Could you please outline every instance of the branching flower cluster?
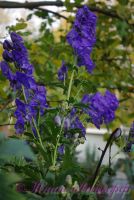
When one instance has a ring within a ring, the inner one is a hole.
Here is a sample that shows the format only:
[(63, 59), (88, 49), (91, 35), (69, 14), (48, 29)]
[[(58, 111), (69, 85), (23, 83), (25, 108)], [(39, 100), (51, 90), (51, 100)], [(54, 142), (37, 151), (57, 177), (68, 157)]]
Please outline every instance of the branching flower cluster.
[(67, 40), (74, 50), (75, 55), (76, 53), (78, 66), (85, 66), (88, 72), (91, 73), (93, 70), (95, 66), (93, 62), (90, 57), (93, 47), (96, 41), (96, 35), (95, 37), (96, 31), (96, 22), (97, 18), (95, 14), (89, 10), (90, 9), (86, 6), (84, 6), (78, 10), (74, 24), (71, 30), (67, 35)]
[(10, 85), (16, 93), (17, 92), (22, 92), (24, 96), (24, 100), (22, 102), (22, 95), (21, 97), (16, 99), (16, 106), (17, 108), (14, 114), (17, 120), (15, 125), (16, 133), (23, 133), (25, 129), (25, 126), (26, 122), (30, 122), (33, 130), (35, 130), (35, 128), (32, 122), (33, 118), (36, 122), (36, 118), (38, 113), (43, 114), (44, 110), (47, 106), (46, 97), (46, 90), (44, 86), (41, 86), (37, 84), (34, 78), (33, 73), (33, 66), (30, 64), (27, 50), (24, 44), (23, 38), (14, 32), (12, 32), (11, 34), (10, 32), (11, 41), (7, 40), (4, 41), (3, 46), (4, 50), (3, 55), (3, 59), (4, 59), (0, 64), (3, 75), (10, 81)]
[[(10, 81), (10, 85), (13, 90), (18, 96), (15, 101), (16, 105), (16, 110), (14, 115), (17, 120), (15, 125), (16, 133), (23, 134), (29, 124), (35, 137), (36, 136), (40, 137), (40, 130), (38, 126), (38, 116), (41, 116), (45, 118), (45, 109), (48, 108), (46, 97), (46, 91), (45, 87), (37, 84), (34, 77), (34, 69), (30, 62), (29, 63), (28, 53), (23, 41), (22, 37), (14, 32), (10, 33), (11, 41), (7, 40), (4, 41), (3, 46), (4, 50), (3, 55), (3, 60), (0, 64), (1, 70), (4, 76)], [(85, 94), (80, 103), (84, 105), (79, 110), (74, 106), (70, 107), (69, 103), (71, 91), (71, 88), (73, 84), (74, 72), (74, 68), (73, 70), (68, 87), (68, 91), (67, 98), (68, 108), (62, 108), (62, 110), (67, 110), (66, 116), (58, 113), (56, 113), (54, 121), (55, 122), (55, 126), (60, 127), (60, 132), (57, 138), (54, 153), (53, 163), (55, 164), (57, 158), (56, 153), (58, 150), (59, 154), (64, 154), (64, 145), (61, 140), (60, 142), (61, 136), (67, 139), (71, 139), (76, 137), (79, 139), (85, 138), (86, 133), (85, 124), (81, 119), (81, 114), (87, 114), (88, 120), (92, 123), (98, 128), (104, 123), (109, 124), (115, 117), (115, 112), (118, 107), (119, 103), (115, 95), (107, 90), (104, 95), (98, 92), (95, 94)], [(78, 9), (73, 27), (67, 36), (67, 40), (73, 49), (75, 54), (75, 58), (77, 58), (77, 62), (78, 66), (85, 66), (88, 72), (91, 73), (94, 68), (94, 64), (90, 57), (93, 47), (96, 41), (96, 15), (91, 12), (87, 6), (83, 6), (82, 8)], [(58, 79), (63, 82), (67, 78), (68, 72), (68, 68), (63, 60), (61, 68), (58, 71)], [(42, 147), (43, 145), (41, 141)]]
[(92, 95), (88, 94), (84, 95), (82, 99), (82, 103), (83, 103), (89, 106), (89, 108), (84, 108), (83, 111), (87, 113), (90, 117), (91, 122), (98, 128), (100, 128), (100, 127), (103, 123), (108, 124), (112, 121), (114, 120), (115, 116), (115, 112), (118, 107), (119, 103), (115, 95), (111, 93), (111, 92), (107, 90), (104, 95), (104, 97), (100, 92), (96, 92), (98, 93)]

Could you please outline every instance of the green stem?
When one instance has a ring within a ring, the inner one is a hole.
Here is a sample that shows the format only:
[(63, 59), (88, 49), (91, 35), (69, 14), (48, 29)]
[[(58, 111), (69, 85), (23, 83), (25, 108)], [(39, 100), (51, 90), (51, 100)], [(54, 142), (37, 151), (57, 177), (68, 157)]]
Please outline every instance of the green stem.
[(65, 83), (66, 78), (65, 80), (65, 73), (64, 76), (64, 87), (66, 82)]
[(71, 76), (69, 84), (68, 92), (67, 97), (68, 102), (69, 101), (71, 92), (72, 86), (74, 75), (75, 70), (73, 70)]
[(99, 170), (101, 166), (103, 159), (108, 148), (111, 143), (115, 138), (116, 133), (119, 132), (120, 132), (121, 135), (121, 129), (120, 128), (116, 128), (112, 133), (109, 138), (105, 146), (104, 150), (103, 150), (99, 161), (95, 171), (93, 179), (92, 188), (91, 189), (94, 187), (99, 177), (99, 176), (98, 173), (99, 175)]
[(24, 87), (22, 85), (22, 89), (25, 102), (28, 103), (27, 100), (24, 89)]
[(43, 145), (41, 137), (38, 129), (35, 121), (33, 117), (32, 116), (32, 121), (36, 130), (40, 144), (43, 150), (45, 150)]
[(53, 166), (55, 166), (57, 157), (57, 151), (60, 138), (63, 128), (65, 119), (63, 119), (60, 130), (59, 134), (57, 136), (57, 140), (54, 152), (53, 162)]
[(98, 181), (100, 176), (98, 175), (95, 180), (92, 186), (90, 191), (92, 192), (94, 188), (94, 187)]
[(81, 85), (80, 87), (74, 98), (76, 99), (83, 88), (82, 87)]

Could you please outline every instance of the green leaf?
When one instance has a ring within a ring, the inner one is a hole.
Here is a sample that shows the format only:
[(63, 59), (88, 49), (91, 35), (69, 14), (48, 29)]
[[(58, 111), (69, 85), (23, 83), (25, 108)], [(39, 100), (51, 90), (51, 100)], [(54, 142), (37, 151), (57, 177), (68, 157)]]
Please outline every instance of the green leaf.
[(16, 200), (14, 199), (21, 200), (26, 200), (21, 194), (16, 191), (16, 187), (13, 187), (14, 184), (21, 180), (15, 173), (6, 174), (5, 172), (1, 171), (0, 174), (0, 199), (2, 200), (4, 196), (4, 199), (7, 200)]
[(28, 145), (25, 140), (13, 139), (14, 138), (10, 139), (12, 138), (8, 139), (7, 139), (1, 142), (0, 145), (0, 158), (8, 158), (12, 156), (21, 157), (25, 157), (31, 159), (35, 159), (35, 157), (31, 149)]
[(18, 22), (14, 27), (14, 25), (10, 27), (8, 27), (10, 31), (13, 30), (11, 31), (16, 31), (25, 29), (27, 27), (27, 23), (25, 22)]
[(97, 200), (97, 198), (96, 193), (92, 192), (90, 192), (88, 200)]
[(41, 18), (46, 19), (48, 15), (48, 12), (42, 11), (38, 11), (34, 12), (35, 15)]
[(32, 18), (33, 14), (34, 13), (30, 13), (27, 17), (27, 20), (30, 20)]

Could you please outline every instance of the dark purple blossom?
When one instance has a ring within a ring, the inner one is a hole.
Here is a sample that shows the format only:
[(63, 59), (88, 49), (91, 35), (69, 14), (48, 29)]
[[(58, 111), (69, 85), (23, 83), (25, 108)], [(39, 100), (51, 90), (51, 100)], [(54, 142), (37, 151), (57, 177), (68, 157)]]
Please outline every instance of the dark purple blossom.
[(133, 121), (130, 128), (129, 137), (132, 138), (133, 138), (133, 143), (134, 141), (134, 123)]
[(77, 109), (73, 107), (70, 112), (70, 117), (71, 119), (74, 118), (77, 112)]
[(7, 62), (5, 61), (1, 61), (0, 63), (0, 67), (3, 75), (9, 80), (11, 80), (12, 72)]
[(8, 62), (13, 62), (14, 60), (13, 61), (13, 57), (12, 53), (7, 50), (5, 50), (2, 55), (4, 60)]
[(90, 105), (89, 104), (91, 99), (91, 95), (89, 94), (85, 94), (82, 99), (82, 103)]
[[(77, 109), (76, 108), (72, 108), (70, 113), (65, 117), (64, 122), (64, 127), (63, 125), (64, 130), (64, 134), (65, 138), (74, 138), (74, 134), (72, 134), (73, 130), (73, 129), (77, 129), (77, 130), (79, 133), (80, 134), (79, 137), (84, 137), (85, 139), (86, 131), (86, 130), (84, 126), (80, 120), (76, 113), (77, 113)], [(61, 126), (61, 121), (63, 118), (64, 117), (60, 117), (58, 114), (54, 119), (55, 123), (59, 126)]]
[(0, 66), (3, 76), (5, 76), (10, 82), (10, 86), (15, 90), (17, 90), (21, 88), (21, 84), (17, 81), (17, 77), (16, 76), (11, 70), (7, 62), (3, 61), (0, 62)]
[(21, 36), (14, 32), (11, 32), (10, 35), (11, 39), (13, 43), (23, 43), (23, 38)]
[(61, 144), (58, 148), (58, 153), (61, 155), (63, 155), (65, 150), (65, 148), (64, 144)]
[(65, 80), (67, 76), (68, 68), (63, 60), (61, 68), (58, 70), (58, 78), (60, 81), (64, 81)]
[(134, 145), (134, 121), (131, 125), (129, 132), (129, 135), (126, 142), (126, 146), (124, 147), (124, 151), (127, 152), (131, 152), (132, 148), (132, 145)]
[(16, 75), (14, 74), (12, 74), (10, 82), (10, 86), (12, 87), (14, 91), (19, 90), (21, 90), (21, 84), (17, 79)]
[[(39, 108), (40, 114), (43, 115), (44, 113), (44, 109), (47, 108), (48, 108), (48, 106), (46, 96), (46, 88), (44, 86), (36, 85), (36, 86), (35, 90), (33, 87), (33, 94), (30, 104)], [(34, 83), (33, 84), (34, 86)]]
[(132, 144), (131, 142), (127, 142), (126, 146), (124, 148), (124, 152), (131, 152)]
[(16, 99), (16, 104), (17, 108), (14, 114), (14, 115), (17, 119), (15, 126), (16, 132), (17, 133), (23, 133), (24, 131), (25, 121), (26, 111), (26, 107), (25, 103), (24, 103), (18, 99)]
[(31, 122), (32, 131), (35, 137), (38, 138), (38, 135), (36, 129)]
[(84, 95), (82, 99), (82, 103), (83, 103), (89, 106), (88, 108), (84, 108), (83, 111), (87, 113), (90, 117), (93, 124), (98, 128), (100, 128), (100, 125), (104, 123), (107, 124), (109, 124), (115, 117), (115, 112), (118, 107), (119, 103), (119, 102), (114, 94), (107, 90), (104, 96), (99, 93), (98, 91), (96, 94), (92, 95)]
[(90, 57), (90, 55), (92, 51), (92, 49), (96, 41), (96, 19), (97, 19), (95, 14), (89, 10), (89, 9), (86, 5), (79, 9), (78, 9), (75, 20), (74, 24), (71, 30), (67, 35), (67, 40), (74, 50), (74, 51), (77, 56), (78, 67), (79, 66), (85, 66), (88, 72), (91, 73), (93, 70), (95, 66), (93, 62)]
[(18, 118), (21, 116), (23, 118), (25, 118), (26, 114), (26, 104), (18, 99), (15, 100), (17, 101), (15, 101), (17, 109), (16, 110), (14, 114), (15, 117)]
[(35, 101), (39, 103), (39, 105), (41, 105), (45, 107), (48, 107), (46, 99), (46, 90), (44, 86), (37, 85), (36, 87), (35, 96), (34, 94)]
[(86, 131), (86, 130), (83, 124), (80, 120), (78, 116), (76, 114), (76, 109), (74, 108), (73, 107), (72, 112), (68, 117), (66, 117), (64, 124), (65, 137), (68, 138), (74, 138), (74, 134), (72, 134), (73, 129), (77, 129), (78, 133), (79, 133), (79, 137), (84, 137), (85, 139)]
[(74, 121), (72, 123), (71, 128), (74, 129), (79, 129), (80, 133), (81, 133), (82, 137), (85, 137), (86, 133), (86, 130), (84, 126), (78, 117), (76, 117)]
[(29, 75), (32, 75), (33, 71), (33, 67), (30, 63), (29, 61), (28, 54), (26, 47), (25, 48), (23, 38), (14, 32), (12, 32), (11, 34), (10, 32), (11, 41), (7, 40), (4, 41), (3, 46), (3, 47), (5, 50), (3, 53), (3, 59), (6, 61), (10, 62), (14, 62), (16, 67), (18, 68), (16, 69), (20, 69), (24, 72)]
[(9, 51), (13, 49), (13, 45), (11, 41), (5, 40), (3, 43), (3, 47), (4, 49)]
[(29, 104), (27, 104), (23, 102), (18, 99), (16, 99), (16, 106), (17, 108), (14, 114), (14, 116), (15, 116), (17, 120), (16, 122), (15, 129), (17, 128), (18, 130), (15, 132), (19, 132), (20, 127), (23, 127), (23, 130), (26, 122), (30, 122), (31, 123), (33, 118), (35, 119), (37, 115), (37, 112), (36, 107)]
[(16, 133), (18, 134), (22, 134), (24, 131), (24, 123), (25, 125), (23, 117), (19, 116), (17, 119), (16, 123), (15, 124)]
[(37, 111), (38, 107), (31, 105), (31, 103), (29, 103), (28, 105), (27, 103), (26, 110), (26, 114), (25, 119), (28, 121), (32, 121), (30, 120), (35, 119), (35, 121), (38, 113), (38, 109)]
[(20, 84), (22, 84), (25, 88), (32, 89), (36, 89), (36, 85), (35, 81), (32, 77), (27, 75), (27, 74), (20, 72), (19, 73), (17, 70), (16, 75), (18, 82), (20, 82)]

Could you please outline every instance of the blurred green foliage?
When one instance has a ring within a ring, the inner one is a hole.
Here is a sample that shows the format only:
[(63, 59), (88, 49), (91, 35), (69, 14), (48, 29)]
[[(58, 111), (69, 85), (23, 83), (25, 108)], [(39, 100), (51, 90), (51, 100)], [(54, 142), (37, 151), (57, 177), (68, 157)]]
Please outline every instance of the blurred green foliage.
[[(94, 72), (90, 75), (86, 72), (84, 67), (79, 68), (79, 73), (75, 79), (72, 91), (73, 96), (72, 96), (71, 100), (74, 104), (74, 96), (77, 96), (80, 100), (82, 93), (93, 93), (97, 91), (105, 92), (103, 91), (107, 88), (116, 93), (116, 94), (120, 100), (120, 107), (116, 115), (116, 119), (109, 127), (116, 127), (124, 124), (129, 126), (134, 116), (134, 112), (133, 108), (134, 102), (134, 37), (134, 26), (133, 15), (134, 3), (130, 0), (118, 0), (115, 4), (111, 4), (107, 1), (96, 1), (90, 0), (88, 3), (89, 7), (95, 12), (98, 17), (97, 28), (97, 41), (92, 53), (92, 58), (96, 65)], [(42, 10), (34, 10), (27, 16), (27, 20), (19, 19), (16, 24), (6, 28), (8, 29), (19, 32), (25, 38), (25, 42), (30, 54), (30, 59), (35, 68), (35, 76), (37, 81), (41, 84), (45, 85), (47, 89), (47, 97), (48, 103), (56, 108), (49, 114), (53, 117), (57, 111), (56, 105), (66, 98), (63, 92), (63, 87), (66, 90), (69, 80), (67, 79), (65, 87), (57, 79), (57, 69), (61, 66), (62, 60), (65, 60), (70, 69), (73, 63), (73, 51), (66, 41), (66, 33), (70, 30), (76, 10), (76, 8), (82, 5), (84, 1), (78, 0), (71, 4), (69, 0), (66, 0), (64, 4), (66, 12), (62, 14), (67, 16), (68, 20), (62, 19), (58, 28), (52, 28), (53, 23), (59, 20), (59, 16), (47, 13)], [(45, 164), (46, 168), (42, 164), (44, 154), (38, 155), (40, 149), (33, 148), (34, 153), (38, 156), (38, 163), (35, 159), (29, 165), (24, 158), (34, 159), (34, 155), (29, 147), (24, 145), (23, 141), (18, 141), (17, 137), (10, 140), (5, 139), (0, 140), (0, 162), (1, 166), (0, 173), (0, 195), (6, 194), (5, 200), (21, 199), (25, 198), (16, 192), (14, 188), (11, 193), (11, 185), (21, 180), (20, 177), (24, 178), (26, 185), (27, 183), (40, 179), (46, 174), (46, 182), (51, 185), (65, 184), (65, 177), (69, 174), (71, 174), (74, 180), (83, 180), (88, 172), (94, 169), (96, 162), (93, 155), (87, 155), (87, 159), (90, 166), (88, 166), (87, 162), (83, 164), (83, 166), (78, 165), (71, 151), (67, 149), (65, 154), (62, 168), (59, 172), (47, 171), (51, 163), (51, 150), (45, 158), (46, 162)], [(15, 108), (14, 105), (14, 100), (15, 96), (9, 88), (9, 84), (0, 72), (0, 124), (14, 122), (12, 114)], [(37, 36), (27, 27), (29, 22), (33, 16), (39, 17), (41, 21)], [(58, 197), (50, 195), (46, 197), (42, 197), (29, 192), (24, 196), (28, 199), (59, 199)], [(53, 140), (54, 136), (52, 136), (50, 130), (45, 129), (46, 134), (43, 139), (46, 140)], [(53, 132), (56, 133), (52, 122), (46, 116), (45, 123), (52, 127)], [(24, 140), (26, 136), (30, 137), (29, 133), (25, 133)], [(96, 199), (93, 194), (89, 199)], [(2, 55), (2, 45), (0, 48), (0, 55)], [(49, 149), (49, 145), (44, 148)], [(15, 129), (11, 128), (13, 132), (13, 134)], [(7, 196), (10, 192), (10, 198)], [(11, 158), (14, 153), (15, 157)], [(16, 174), (20, 174), (19, 178)], [(77, 195), (74, 199), (78, 199)], [(40, 123), (43, 124), (44, 120)], [(123, 144), (120, 140), (119, 142)]]
[(26, 200), (21, 193), (18, 193), (16, 189), (16, 183), (22, 182), (22, 177), (16, 173), (13, 167), (19, 163), (19, 165), (21, 165), (24, 157), (31, 159), (35, 158), (33, 153), (29, 146), (22, 140), (7, 138), (5, 136), (1, 131), (0, 134), (0, 199), (3, 199), (3, 196), (5, 200), (12, 200), (16, 199), (21, 200)]

